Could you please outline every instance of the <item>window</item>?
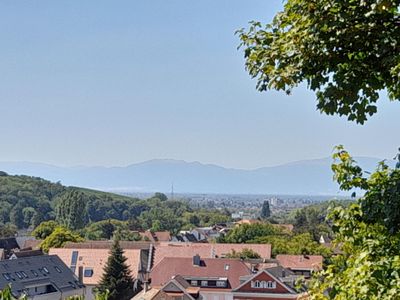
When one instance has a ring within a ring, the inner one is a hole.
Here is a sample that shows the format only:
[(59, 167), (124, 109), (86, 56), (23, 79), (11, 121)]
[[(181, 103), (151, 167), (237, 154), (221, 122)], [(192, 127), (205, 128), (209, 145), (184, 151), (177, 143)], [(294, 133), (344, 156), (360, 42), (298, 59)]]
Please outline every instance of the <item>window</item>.
[(48, 274), (49, 274), (49, 272), (47, 268), (45, 267), (43, 267), (43, 271)]
[(93, 269), (91, 268), (85, 268), (84, 273), (84, 277), (92, 277), (93, 275)]
[(276, 287), (276, 282), (269, 281), (267, 282), (266, 283), (265, 288), (271, 289), (275, 289)]
[(208, 281), (204, 280), (201, 281), (201, 286), (205, 286), (204, 287), (208, 286)]
[(15, 273), (19, 279), (23, 279), (23, 275), (19, 272), (15, 272)]
[(227, 286), (226, 281), (217, 281), (216, 286), (219, 287), (226, 287)]
[(32, 274), (36, 277), (40, 276), (39, 275), (35, 270), (31, 270)]
[(20, 272), (24, 278), (28, 278), (28, 274), (27, 276), (26, 272), (22, 271)]
[(10, 274), (4, 273), (2, 274), (4, 278), (8, 281), (12, 280), (11, 279), (9, 275)]
[(78, 251), (72, 251), (71, 262), (71, 266), (76, 265), (78, 257)]
[(54, 266), (55, 270), (59, 273), (62, 273), (61, 269), (56, 266)]
[(228, 271), (230, 267), (230, 265), (229, 264), (225, 264), (224, 268), (226, 272), (227, 271)]
[(251, 286), (254, 288), (260, 288), (261, 286), (261, 285), (260, 281), (256, 280), (258, 281), (253, 281), (251, 282)]
[(198, 284), (197, 280), (191, 280), (191, 285), (193, 286), (197, 286)]

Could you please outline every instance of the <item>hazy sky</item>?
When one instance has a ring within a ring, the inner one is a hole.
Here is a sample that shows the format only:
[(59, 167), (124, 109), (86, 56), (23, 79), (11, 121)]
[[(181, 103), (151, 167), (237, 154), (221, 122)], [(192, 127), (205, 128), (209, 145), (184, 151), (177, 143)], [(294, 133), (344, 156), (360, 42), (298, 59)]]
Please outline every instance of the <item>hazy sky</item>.
[(373, 156), (382, 158), (393, 157), (399, 145), (400, 103), (391, 103), (385, 98), (380, 100), (379, 113), (363, 126), (350, 123), (344, 118), (324, 116), (315, 110), (315, 97), (303, 87), (296, 90), (292, 96), (274, 92), (260, 93), (255, 90), (255, 82), (245, 73), (242, 53), (236, 49), (239, 42), (234, 30), (245, 26), (252, 19), (267, 21), (281, 8), (282, 0), (239, 1), (227, 0), (190, 1), (186, 0), (130, 1), (0, 1), (0, 161), (33, 161), (64, 165), (125, 165), (155, 158), (170, 158), (213, 163), (228, 167), (253, 168), (297, 160), (330, 156), (334, 145), (343, 144), (355, 155)]

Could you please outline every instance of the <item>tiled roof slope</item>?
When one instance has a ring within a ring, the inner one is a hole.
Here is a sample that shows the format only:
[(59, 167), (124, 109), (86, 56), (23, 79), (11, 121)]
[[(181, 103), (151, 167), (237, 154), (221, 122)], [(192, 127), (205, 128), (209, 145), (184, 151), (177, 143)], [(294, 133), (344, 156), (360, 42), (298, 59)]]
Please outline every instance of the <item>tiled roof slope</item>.
[(243, 262), (237, 259), (209, 258), (201, 258), (201, 265), (199, 266), (193, 264), (193, 257), (164, 257), (152, 270), (150, 275), (151, 279), (151, 285), (154, 287), (160, 287), (167, 283), (173, 276), (180, 275), (185, 278), (191, 277), (218, 278), (228, 278), (229, 286), (230, 289), (236, 288), (240, 283), (239, 277), (251, 274), (251, 272)]
[[(77, 276), (80, 269), (78, 268), (82, 266), (84, 270), (87, 268), (93, 269), (93, 275), (90, 277), (83, 277), (83, 283), (89, 285), (95, 285), (99, 283), (109, 256), (109, 249), (107, 248), (100, 249), (94, 248), (51, 248), (48, 253), (59, 256), (64, 263), (69, 267), (71, 263), (72, 251), (78, 251), (78, 255), (75, 273)], [(131, 275), (135, 278), (137, 278), (140, 265), (140, 261), (141, 249), (124, 249), (124, 255), (127, 259), (126, 263), (131, 271)]]
[[(114, 241), (86, 241), (88, 242), (77, 243), (71, 242), (67, 242), (64, 246), (63, 248), (74, 249), (111, 249), (113, 242)], [(152, 243), (148, 242), (125, 241), (124, 241), (120, 241), (119, 243), (122, 249), (149, 249)]]
[(251, 249), (256, 252), (264, 259), (271, 259), (271, 245), (267, 244), (239, 244), (207, 243), (182, 243), (162, 242), (155, 245), (155, 254), (153, 266), (157, 264), (165, 257), (192, 257), (197, 254), (203, 258), (207, 258), (224, 257), (233, 250), (237, 252), (241, 251), (246, 248)]
[(279, 262), (284, 268), (304, 270), (317, 270), (322, 268), (323, 261), (323, 257), (320, 255), (277, 255), (276, 258)]

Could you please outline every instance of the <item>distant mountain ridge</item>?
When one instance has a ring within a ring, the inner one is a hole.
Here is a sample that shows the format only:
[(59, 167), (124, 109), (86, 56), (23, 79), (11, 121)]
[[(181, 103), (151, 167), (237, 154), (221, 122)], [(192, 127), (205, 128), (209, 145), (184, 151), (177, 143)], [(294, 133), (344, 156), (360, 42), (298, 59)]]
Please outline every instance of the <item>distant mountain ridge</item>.
[[(335, 195), (339, 193), (338, 185), (333, 182), (331, 168), (332, 158), (327, 158), (298, 161), (271, 167), (266, 167), (250, 170), (227, 168), (210, 164), (203, 164), (199, 162), (187, 162), (182, 160), (164, 159), (155, 159), (122, 167), (86, 167), (82, 166), (72, 167), (61, 167), (48, 164), (25, 162), (0, 162), (0, 169), (12, 175), (19, 174), (42, 177), (55, 182), (60, 181), (63, 185), (78, 186), (97, 189), (130, 192), (152, 192), (157, 191), (170, 192), (172, 183), (176, 192), (183, 193), (220, 193), (243, 194), (280, 194)], [(366, 171), (372, 171), (382, 159), (367, 157), (356, 157), (355, 159)]]

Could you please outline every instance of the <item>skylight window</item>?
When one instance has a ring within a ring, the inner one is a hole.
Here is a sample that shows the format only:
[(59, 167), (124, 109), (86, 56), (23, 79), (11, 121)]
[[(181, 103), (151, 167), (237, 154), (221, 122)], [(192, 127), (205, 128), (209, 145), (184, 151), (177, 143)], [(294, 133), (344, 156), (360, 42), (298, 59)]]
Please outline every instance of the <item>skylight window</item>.
[(28, 278), (28, 276), (25, 271), (21, 271), (20, 273), (22, 274), (24, 278)]
[(91, 268), (85, 268), (84, 273), (84, 277), (92, 277), (94, 272), (93, 273), (93, 269)]
[(56, 266), (54, 266), (55, 270), (59, 273), (62, 273), (61, 269)]
[(36, 277), (40, 276), (39, 275), (35, 270), (31, 270), (32, 274)]
[(8, 281), (12, 280), (11, 279), (9, 275), (10, 274), (4, 273), (2, 274), (4, 278)]

